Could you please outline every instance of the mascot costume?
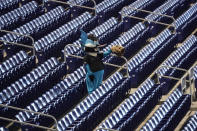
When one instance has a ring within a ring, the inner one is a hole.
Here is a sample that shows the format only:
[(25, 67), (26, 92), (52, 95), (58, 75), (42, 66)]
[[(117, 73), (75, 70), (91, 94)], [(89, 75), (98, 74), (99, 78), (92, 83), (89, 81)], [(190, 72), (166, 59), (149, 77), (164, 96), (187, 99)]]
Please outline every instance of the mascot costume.
[(109, 50), (105, 52), (99, 51), (99, 48), (104, 46), (103, 45), (99, 45), (98, 40), (93, 34), (91, 34), (87, 35), (82, 29), (81, 31), (81, 45), (85, 54), (84, 58), (86, 74), (86, 83), (87, 89), (89, 94), (93, 92), (94, 90), (100, 86), (103, 80), (104, 69), (104, 65), (102, 61), (103, 58), (111, 54), (112, 52), (120, 56), (123, 54), (124, 50), (125, 49), (121, 46), (114, 46)]

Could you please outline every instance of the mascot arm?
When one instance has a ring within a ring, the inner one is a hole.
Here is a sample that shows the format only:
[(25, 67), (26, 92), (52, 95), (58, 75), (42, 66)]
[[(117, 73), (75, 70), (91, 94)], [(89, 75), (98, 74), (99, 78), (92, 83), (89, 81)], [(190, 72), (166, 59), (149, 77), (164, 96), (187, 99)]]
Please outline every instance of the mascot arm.
[(112, 52), (112, 50), (111, 49), (103, 53), (104, 58), (105, 57), (111, 54)]
[(81, 34), (80, 36), (81, 40), (81, 44), (83, 48), (85, 44), (85, 43), (88, 38), (87, 33), (82, 30), (80, 30)]

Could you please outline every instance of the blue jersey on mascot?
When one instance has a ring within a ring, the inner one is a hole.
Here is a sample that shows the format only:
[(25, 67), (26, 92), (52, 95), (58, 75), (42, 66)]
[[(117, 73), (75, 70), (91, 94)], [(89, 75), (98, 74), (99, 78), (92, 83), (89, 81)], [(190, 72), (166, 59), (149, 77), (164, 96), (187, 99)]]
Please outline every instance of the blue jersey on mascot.
[(81, 43), (82, 47), (85, 52), (84, 60), (85, 64), (85, 68), (87, 73), (86, 76), (86, 84), (89, 95), (91, 93), (101, 85), (102, 83), (104, 71), (104, 65), (102, 61), (103, 57), (104, 57), (108, 55), (112, 52), (111, 49), (105, 52), (103, 52), (99, 51), (99, 45), (98, 40), (93, 34), (87, 35), (82, 29), (81, 32)]

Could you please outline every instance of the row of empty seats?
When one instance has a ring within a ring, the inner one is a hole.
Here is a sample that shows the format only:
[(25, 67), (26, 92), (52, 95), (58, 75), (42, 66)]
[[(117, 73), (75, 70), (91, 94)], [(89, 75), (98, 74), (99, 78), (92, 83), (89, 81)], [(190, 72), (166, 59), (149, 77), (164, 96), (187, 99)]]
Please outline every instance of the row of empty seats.
[[(140, 38), (139, 37), (143, 38), (144, 41), (145, 37), (143, 36), (147, 36), (147, 33), (145, 33), (151, 30), (148, 30), (144, 24), (140, 23), (136, 24), (131, 30), (130, 28), (131, 33), (133, 33), (135, 37), (136, 36), (138, 36), (133, 38), (136, 38), (128, 43), (124, 44), (127, 39), (128, 41), (128, 38), (123, 38), (124, 41), (114, 41), (114, 44), (120, 43), (127, 48), (126, 49), (125, 56), (128, 57), (129, 57), (133, 54), (131, 53), (136, 51), (135, 50), (139, 44), (134, 44), (139, 42), (136, 41)], [(166, 37), (172, 37), (172, 33), (168, 30), (165, 32), (169, 32), (169, 35), (167, 36), (164, 34), (164, 38), (157, 37), (158, 39), (159, 41), (158, 42), (156, 40), (155, 43), (157, 42), (159, 45), (160, 41), (161, 42), (159, 39), (163, 40), (162, 41), (163, 42), (168, 39)], [(166, 2), (167, 4), (165, 5), (168, 5), (167, 8), (170, 4), (170, 2)], [(157, 10), (158, 10), (164, 6), (161, 6), (156, 9)], [(141, 30), (140, 34), (135, 33), (139, 31), (140, 31)], [(139, 58), (139, 60), (142, 59), (143, 56), (142, 54), (142, 57)], [(161, 16), (158, 16), (158, 18), (161, 18)], [(173, 38), (170, 39), (176, 38), (175, 37), (174, 35)], [(161, 32), (161, 36), (163, 35)], [(134, 36), (132, 34), (130, 36)], [(166, 10), (163, 11), (166, 12)], [(126, 32), (125, 34), (127, 35)], [(120, 36), (119, 38), (121, 38)], [(117, 40), (119, 40), (118, 38)], [(140, 45), (142, 45), (141, 43)], [(108, 46), (107, 48), (109, 48)], [(138, 48), (140, 48), (139, 46)]]
[[(86, 91), (85, 86), (81, 85), (84, 84), (84, 79), (83, 81), (86, 71), (82, 68), (77, 69), (74, 73), (70, 75), (65, 79), (57, 84), (51, 89), (46, 92), (40, 97), (26, 107), (26, 109), (30, 109), (30, 106), (35, 106), (35, 108), (33, 108), (33, 111), (43, 112), (44, 113), (52, 115), (56, 117), (58, 117), (63, 113), (69, 110), (75, 103), (79, 102), (79, 99), (83, 97), (84, 95), (83, 91), (84, 92)], [(26, 122), (24, 121), (28, 121), (31, 119), (35, 120), (32, 122), (34, 123), (38, 123), (38, 122), (42, 125), (46, 125), (46, 126), (52, 121), (46, 120), (41, 119), (41, 116), (39, 116), (25, 112), (20, 112), (16, 117), (21, 121)], [(78, 84), (75, 83), (78, 82)], [(80, 89), (79, 87), (80, 85)]]
[[(95, 90), (92, 94), (88, 95), (85, 99), (70, 112), (63, 118), (58, 122), (58, 130), (62, 131), (67, 129), (74, 130), (89, 130), (93, 129), (96, 124), (98, 124), (98, 121), (102, 119), (102, 117), (106, 115), (105, 114), (110, 112), (113, 107), (113, 105), (121, 98), (120, 96), (124, 94), (129, 86), (129, 78), (126, 79), (121, 76), (117, 71), (113, 76), (108, 79), (102, 86)], [(110, 107), (106, 108), (107, 104), (111, 105)], [(114, 97), (116, 99), (111, 99)], [(115, 100), (116, 102), (115, 102), (111, 100)], [(86, 126), (89, 125), (88, 127)]]
[(116, 2), (117, 4), (118, 0), (105, 0), (100, 3), (96, 5), (96, 12), (98, 13), (102, 12), (107, 9), (111, 7), (109, 6), (113, 6)]
[(154, 0), (138, 0), (134, 2), (129, 5), (128, 7), (131, 7), (126, 9), (125, 7), (122, 11), (123, 13), (127, 15), (133, 15), (137, 12), (133, 9), (131, 8), (141, 9), (152, 3)]
[(187, 120), (185, 125), (183, 127), (181, 131), (193, 131), (197, 130), (197, 113), (196, 113), (190, 117), (189, 120)]
[(19, 8), (13, 10), (1, 16), (0, 17), (0, 29), (9, 30), (11, 30), (17, 27), (17, 25), (21, 25), (25, 23), (27, 21), (36, 16), (36, 14), (39, 14), (39, 9), (38, 5), (35, 1), (31, 1), (33, 2), (30, 2), (26, 4)]
[[(166, 52), (169, 52), (170, 54), (170, 50), (173, 51), (172, 49), (173, 47), (176, 43), (176, 39), (178, 35), (176, 34), (173, 35), (169, 29), (166, 29), (157, 36), (154, 41), (150, 42), (154, 45), (151, 45), (151, 44), (143, 48), (140, 52), (143, 51), (143, 53), (146, 49), (147, 51), (147, 53), (151, 55), (146, 57), (148, 58), (143, 60), (146, 60), (140, 64), (141, 65), (136, 67), (138, 68), (134, 68), (133, 72), (131, 73), (136, 76), (135, 77), (133, 81), (133, 83), (137, 82), (139, 80), (144, 78), (143, 75), (145, 75), (149, 70), (151, 73), (153, 67), (157, 66), (158, 61), (162, 61), (160, 59), (167, 54)], [(136, 65), (140, 59), (142, 59), (144, 55), (141, 55), (141, 57), (134, 59), (133, 64), (131, 65)], [(154, 52), (150, 52), (152, 47), (153, 49), (158, 46), (154, 46), (157, 45), (161, 45), (158, 47), (160, 48), (155, 49)], [(138, 53), (134, 58), (139, 54), (141, 53)], [(145, 48), (150, 48), (148, 50)], [(138, 74), (141, 72), (142, 72), (142, 74)], [(183, 23), (180, 25), (184, 25)], [(158, 58), (159, 56), (160, 58), (159, 60)], [(154, 43), (158, 43), (159, 44), (156, 44)], [(191, 10), (191, 9), (192, 8), (188, 9)], [(180, 18), (182, 16), (181, 14)], [(143, 71), (147, 70), (146, 71), (146, 72)], [(190, 19), (192, 18), (191, 16)], [(132, 69), (128, 69), (130, 70)], [(150, 64), (151, 63), (153, 64)]]
[(183, 95), (181, 91), (178, 89), (176, 89), (169, 97), (160, 107), (146, 123), (141, 129), (142, 131), (146, 131), (161, 130), (161, 131), (174, 130), (174, 129), (184, 116), (190, 108), (191, 104), (191, 96), (189, 95)]
[(77, 29), (78, 28), (82, 27), (87, 24), (87, 23), (92, 17), (92, 15), (88, 12), (86, 12), (84, 13), (71, 21), (70, 21), (47, 35), (35, 42), (34, 46), (37, 53), (39, 57), (37, 58), (45, 60), (50, 57), (56, 55), (56, 53), (55, 52), (63, 50), (62, 49), (67, 43), (72, 42), (72, 39), (74, 39), (76, 33), (75, 33)]
[[(169, 0), (166, 2), (158, 8), (152, 12), (155, 12), (153, 13), (164, 14), (169, 14), (173, 13), (173, 9), (176, 7), (177, 7), (182, 4), (184, 0), (179, 1), (181, 0), (175, 0), (173, 1)], [(144, 18), (148, 20), (154, 21), (159, 18), (160, 19), (163, 17), (165, 17), (160, 15), (155, 14), (151, 14), (146, 17)], [(170, 13), (167, 13), (168, 12)]]
[[(135, 87), (137, 83), (139, 83), (140, 80), (144, 78), (144, 77), (148, 72), (146, 71), (145, 73), (144, 70), (145, 70), (149, 67), (152, 67), (149, 70), (152, 68), (154, 69), (154, 65), (153, 67), (155, 57), (153, 57), (153, 54), (159, 49), (166, 49), (165, 45), (169, 45), (170, 40), (171, 41), (170, 37), (172, 36), (171, 32), (167, 29), (166, 29), (157, 36), (154, 41), (153, 41), (149, 44), (146, 46), (141, 50), (134, 56), (128, 61), (128, 66), (130, 74), (133, 75), (132, 79), (132, 83)], [(151, 61), (148, 59), (152, 59), (152, 63), (148, 62)], [(160, 47), (165, 46), (162, 48)]]
[[(58, 123), (58, 130), (71, 130), (84, 131), (93, 130), (106, 115), (110, 113), (124, 98), (125, 94), (131, 86), (132, 78), (124, 78), (118, 71), (105, 81), (98, 89), (88, 96), (73, 109), (72, 109), (87, 93), (85, 86), (85, 70), (83, 66), (73, 70), (64, 80), (60, 81), (60, 79), (66, 72), (66, 64), (57, 62), (53, 57), (30, 73), (26, 75), (5, 89), (0, 93), (1, 103), (9, 105), (17, 106), (31, 110), (41, 112), (52, 115), (59, 119), (62, 115), (68, 112)], [(128, 58), (134, 54), (145, 42), (141, 44), (141, 40), (146, 40), (147, 37), (150, 30), (141, 22), (134, 26), (119, 37), (116, 37), (126, 29), (122, 29), (124, 22), (118, 22), (115, 17), (108, 17), (116, 14), (128, 2), (125, 0), (115, 1), (103, 0), (95, 10), (108, 19), (99, 26), (97, 21), (98, 17), (86, 12), (71, 21), (67, 16), (70, 12), (66, 11), (61, 7), (60, 11), (55, 15), (59, 15), (57, 19), (54, 17), (49, 20), (41, 20), (44, 26), (39, 28), (40, 25), (32, 24), (35, 26), (33, 33), (29, 33), (31, 31), (21, 32), (24, 34), (28, 33), (37, 40), (34, 46), (36, 48), (37, 54), (40, 58), (44, 58), (41, 62), (45, 61), (52, 56), (58, 56), (65, 45), (77, 41), (73, 44), (79, 45), (80, 41), (77, 39), (80, 34), (80, 29), (90, 33), (94, 33), (104, 43), (109, 40), (111, 44), (103, 50), (105, 50), (112, 45), (119, 44), (125, 46), (126, 51), (125, 55)], [(151, 81), (150, 83), (142, 87), (129, 99), (127, 99), (115, 115), (112, 115), (104, 125), (104, 127), (123, 130), (129, 130), (134, 128), (151, 110), (158, 101), (161, 96), (161, 89), (167, 84), (156, 85)], [(154, 64), (158, 65), (159, 62), (154, 63), (158, 58), (169, 47), (173, 46), (173, 41), (177, 35), (177, 34), (173, 36), (169, 29), (166, 29), (152, 42), (137, 54), (129, 63), (129, 74), (136, 74), (132, 71), (141, 72)], [(27, 112), (13, 112), (1, 107), (2, 110), (0, 114), (10, 114), (7, 116), (15, 117), (19, 120), (24, 122), (31, 121), (32, 124), (42, 125), (47, 126), (53, 124), (53, 121), (39, 115), (38, 116)], [(162, 12), (168, 14), (167, 10), (176, 6), (181, 7), (174, 1), (168, 1), (166, 4), (158, 8), (163, 9)], [(144, 8), (152, 3), (155, 0), (142, 0), (138, 3), (140, 8)], [(81, 55), (80, 48), (70, 47), (66, 50), (71, 54), (76, 54)], [(68, 0), (76, 4), (83, 5), (92, 2), (87, 0)], [(188, 97), (183, 100), (181, 105), (176, 112), (177, 115), (185, 106), (184, 102), (188, 102)], [(18, 38), (13, 42), (27, 42), (27, 40), (16, 35)], [(116, 61), (115, 57), (108, 57), (103, 60), (109, 62)], [(22, 125), (23, 130), (35, 130), (37, 129)], [(188, 53), (184, 60), (189, 62), (191, 53)], [(106, 73), (110, 73), (113, 71), (106, 68)], [(131, 107), (134, 115), (128, 115), (131, 111)], [(167, 129), (169, 124), (166, 124), (163, 129)], [(181, 25), (182, 26), (189, 21), (184, 21)], [(53, 19), (55, 22), (50, 23), (48, 22)], [(191, 15), (187, 20), (191, 19), (193, 15)], [(22, 30), (28, 30), (25, 26)], [(179, 55), (176, 55), (176, 59), (178, 60)], [(57, 7), (50, 11), (51, 12), (59, 7)], [(172, 115), (172, 119), (177, 117)], [(7, 36), (12, 36), (11, 34), (7, 34)], [(78, 11), (78, 15), (82, 13)], [(193, 53), (196, 49), (192, 49)], [(23, 101), (25, 97), (27, 101)], [(137, 107), (137, 111), (133, 107)], [(170, 52), (169, 50), (165, 56)], [(121, 119), (125, 117), (128, 119)], [(184, 48), (187, 49), (188, 45)], [(184, 49), (179, 53), (183, 52)]]
[(173, 23), (175, 25), (176, 29), (181, 28), (181, 26), (182, 26), (186, 25), (182, 23), (186, 23), (185, 22), (187, 23), (189, 20), (190, 19), (194, 17), (195, 19), (196, 17), (196, 15), (195, 15), (197, 11), (197, 3), (196, 3), (192, 6), (190, 7), (192, 8), (190, 8), (182, 15)]
[[(107, 118), (99, 127), (100, 128), (105, 128), (119, 130), (134, 130), (134, 129), (152, 109), (156, 103), (157, 103), (161, 96), (162, 96), (161, 91), (162, 86), (164, 83), (158, 86), (152, 80), (148, 79), (147, 79), (137, 91), (128, 98), (109, 116)], [(101, 131), (105, 131), (103, 130), (98, 130)]]
[(165, 30), (158, 35), (153, 41), (142, 49), (139, 53), (134, 56), (129, 64), (130, 66), (129, 65), (129, 70), (131, 70), (137, 67), (135, 66), (140, 64), (139, 63), (145, 62), (150, 58), (148, 57), (151, 53), (151, 56), (153, 52), (172, 35), (170, 31), (168, 30), (170, 29), (167, 29)]
[[(181, 67), (179, 68), (189, 69), (189, 67), (191, 64), (191, 63), (195, 62), (195, 56), (197, 53), (196, 40), (196, 36), (192, 35), (185, 41), (181, 47), (180, 47), (169, 56), (163, 63), (163, 65), (175, 67)], [(167, 67), (163, 67), (157, 71), (160, 75), (164, 75), (176, 77), (181, 77), (182, 74), (183, 76), (183, 72), (178, 71), (175, 69), (171, 69)], [(168, 81), (170, 80), (162, 78), (161, 77), (160, 81), (165, 81), (169, 84), (167, 84), (166, 88), (164, 88), (163, 92), (167, 92), (166, 93), (172, 88), (168, 88), (175, 82), (167, 82)]]
[[(125, 55), (123, 55), (127, 58), (131, 57), (139, 48), (143, 46), (143, 44), (140, 45), (136, 43), (141, 42), (139, 41), (140, 39), (142, 40), (144, 35), (144, 38), (146, 38), (146, 34), (148, 33), (149, 28), (146, 28), (144, 24), (140, 23), (138, 23), (133, 27), (117, 38), (109, 44), (102, 50), (105, 51), (109, 50), (112, 46), (117, 45), (121, 45), (125, 47)], [(104, 62), (113, 63), (115, 63), (117, 60), (118, 59), (119, 63), (117, 64), (123, 64), (124, 62), (125, 61), (120, 61), (120, 59), (116, 57), (114, 56), (109, 56), (105, 58), (104, 57)], [(109, 67), (107, 65), (106, 70), (105, 76), (106, 74), (106, 76), (110, 74), (114, 69), (115, 68)]]
[(11, 84), (13, 82), (17, 80), (21, 77), (27, 73), (28, 73), (34, 68), (36, 64), (35, 63), (35, 56), (31, 56), (31, 57), (27, 55), (24, 51), (21, 51), (19, 52), (8, 59), (1, 64), (0, 65), (0, 91), (4, 88)]
[[(83, 3), (88, 2), (88, 0), (68, 0), (68, 3), (79, 5), (83, 5)], [(72, 8), (72, 5), (71, 6)]]
[(2, 14), (6, 13), (15, 8), (18, 6), (19, 6), (19, 4), (20, 0), (3, 0), (1, 1), (0, 2), (0, 15), (4, 15)]
[(121, 35), (122, 31), (123, 32), (127, 30), (124, 30), (124, 22), (119, 22), (119, 23), (114, 26), (114, 27), (110, 29), (99, 37), (98, 36), (99, 42), (100, 43), (102, 44), (103, 43), (110, 43), (116, 38), (120, 35)]
[[(181, 47), (180, 47), (168, 57), (168, 59), (164, 61), (163, 65), (169, 66), (173, 66), (172, 67), (179, 62), (177, 62), (177, 61), (182, 58), (185, 57), (188, 52), (195, 47), (197, 40), (196, 36), (193, 35), (191, 36), (185, 41)], [(159, 75), (163, 75), (169, 70), (171, 69), (167, 67), (164, 67), (157, 71), (157, 73), (161, 74)]]
[[(13, 83), (8, 87), (2, 91), (0, 93), (0, 103), (23, 108), (33, 100), (37, 98), (39, 96), (41, 96), (41, 94), (50, 88), (63, 77), (66, 73), (66, 65), (65, 63), (61, 63), (54, 58), (52, 58), (42, 64), (32, 71)], [(1, 110), (1, 115), (7, 115), (6, 112), (6, 111), (10, 111), (5, 109), (6, 110)], [(13, 111), (14, 112), (9, 112), (9, 116), (11, 116), (16, 113)]]
[[(28, 35), (32, 36), (35, 40), (39, 38), (43, 35), (46, 34), (47, 31), (54, 30), (52, 29), (58, 26), (58, 24), (63, 23), (63, 20), (66, 19), (66, 11), (60, 6), (52, 10), (51, 10), (43, 15), (29, 22), (14, 30), (13, 31), (24, 35)], [(0, 37), (0, 39), (5, 41), (12, 42), (16, 42), (21, 43), (19, 42), (29, 45), (31, 45), (31, 42), (29, 38), (24, 37), (17, 35), (9, 33), (8, 33), (2, 37)], [(12, 46), (12, 51), (14, 52), (18, 51), (16, 49), (14, 50)], [(7, 45), (5, 42), (4, 45)], [(51, 28), (48, 28), (49, 27)]]

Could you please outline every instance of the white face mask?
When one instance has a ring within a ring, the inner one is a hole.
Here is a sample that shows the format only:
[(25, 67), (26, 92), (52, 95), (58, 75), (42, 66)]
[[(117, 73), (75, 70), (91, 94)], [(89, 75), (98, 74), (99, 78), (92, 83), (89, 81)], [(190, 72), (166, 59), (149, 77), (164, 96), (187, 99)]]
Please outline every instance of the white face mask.
[(97, 56), (97, 52), (93, 53), (91, 52), (86, 53), (91, 56), (97, 57), (95, 56)]
[(85, 43), (85, 47), (95, 48), (96, 46), (96, 45), (91, 43), (87, 43), (86, 45)]

